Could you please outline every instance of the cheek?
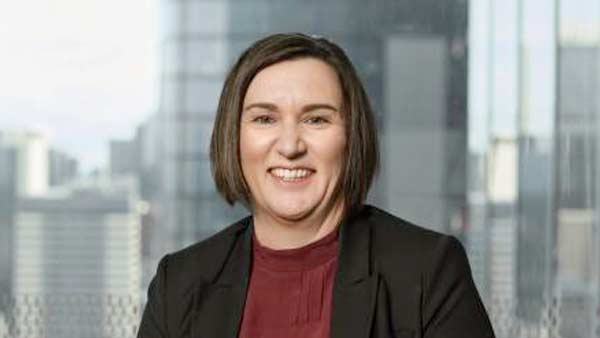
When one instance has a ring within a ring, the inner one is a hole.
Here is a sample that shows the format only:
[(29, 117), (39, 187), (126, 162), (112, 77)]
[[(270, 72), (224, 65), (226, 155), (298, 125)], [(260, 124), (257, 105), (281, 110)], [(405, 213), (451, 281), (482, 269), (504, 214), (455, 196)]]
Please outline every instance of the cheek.
[(341, 169), (344, 156), (344, 153), (346, 149), (346, 145), (345, 136), (336, 135), (336, 136), (328, 138), (331, 141), (321, 143), (320, 145), (322, 157), (326, 162), (326, 164), (333, 173), (338, 174)]
[(244, 131), (242, 130), (240, 134), (240, 158), (244, 175), (253, 174), (252, 169), (265, 161), (268, 150), (268, 146), (265, 141), (264, 137), (260, 135), (256, 135), (250, 131)]
[(248, 180), (248, 176), (251, 163), (254, 156), (254, 151), (251, 143), (247, 133), (241, 130), (240, 135), (239, 148), (241, 165), (242, 167), (242, 171), (247, 181)]

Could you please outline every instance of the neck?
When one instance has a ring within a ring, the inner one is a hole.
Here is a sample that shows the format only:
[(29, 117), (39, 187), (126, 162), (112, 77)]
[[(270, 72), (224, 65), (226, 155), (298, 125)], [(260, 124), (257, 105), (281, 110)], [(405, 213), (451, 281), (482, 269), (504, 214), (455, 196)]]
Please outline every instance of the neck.
[(317, 211), (299, 220), (290, 220), (273, 215), (265, 211), (260, 211), (256, 210), (253, 216), (254, 228), (256, 237), (262, 246), (277, 250), (298, 248), (307, 245), (320, 239), (336, 229), (340, 222), (343, 214), (343, 207), (342, 203), (337, 203), (329, 210)]

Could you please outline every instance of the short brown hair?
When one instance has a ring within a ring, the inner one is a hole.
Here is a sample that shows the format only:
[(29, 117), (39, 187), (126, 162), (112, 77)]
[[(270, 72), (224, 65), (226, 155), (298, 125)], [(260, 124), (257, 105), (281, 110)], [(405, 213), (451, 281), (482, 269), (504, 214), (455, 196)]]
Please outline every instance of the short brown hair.
[(378, 166), (378, 143), (373, 111), (362, 84), (350, 60), (340, 47), (324, 38), (309, 36), (300, 33), (272, 34), (256, 42), (243, 52), (228, 74), (221, 93), (213, 129), (210, 150), (211, 169), (218, 190), (229, 204), (233, 205), (237, 200), (249, 206), (251, 200), (250, 191), (244, 178), (239, 154), (240, 132), (240, 118), (247, 89), (255, 75), (263, 69), (278, 62), (306, 57), (319, 59), (331, 66), (337, 73), (343, 94), (342, 111), (344, 115), (347, 144), (345, 150), (342, 173), (334, 194), (334, 201), (342, 195), (345, 203), (346, 211), (364, 202)]

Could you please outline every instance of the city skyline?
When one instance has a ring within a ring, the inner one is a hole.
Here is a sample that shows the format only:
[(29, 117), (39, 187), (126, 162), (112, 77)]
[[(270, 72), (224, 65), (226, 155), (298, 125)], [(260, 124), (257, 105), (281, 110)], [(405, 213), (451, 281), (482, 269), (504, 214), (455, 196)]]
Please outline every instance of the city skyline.
[(23, 2), (5, 2), (0, 5), (0, 39), (3, 45), (0, 63), (0, 129), (34, 129), (42, 132), (60, 149), (81, 158), (83, 171), (87, 172), (96, 167), (107, 165), (108, 148), (105, 144), (111, 139), (130, 137), (136, 126), (156, 110), (156, 71), (157, 67), (156, 32), (157, 15), (155, 2), (138, 0), (123, 2), (112, 0), (97, 2), (65, 0), (51, 1), (34, 0)]

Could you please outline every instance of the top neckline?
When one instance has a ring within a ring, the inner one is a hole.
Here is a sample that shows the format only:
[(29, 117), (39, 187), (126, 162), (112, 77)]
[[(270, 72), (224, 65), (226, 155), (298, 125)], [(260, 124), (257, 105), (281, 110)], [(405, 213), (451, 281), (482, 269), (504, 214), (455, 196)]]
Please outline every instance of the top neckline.
[(324, 264), (332, 260), (337, 257), (338, 239), (339, 227), (316, 241), (301, 247), (290, 249), (277, 250), (266, 247), (260, 244), (253, 230), (253, 259), (256, 264), (273, 271), (298, 271), (309, 270)]

